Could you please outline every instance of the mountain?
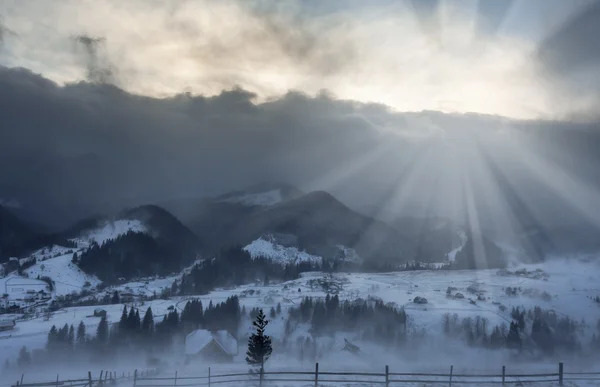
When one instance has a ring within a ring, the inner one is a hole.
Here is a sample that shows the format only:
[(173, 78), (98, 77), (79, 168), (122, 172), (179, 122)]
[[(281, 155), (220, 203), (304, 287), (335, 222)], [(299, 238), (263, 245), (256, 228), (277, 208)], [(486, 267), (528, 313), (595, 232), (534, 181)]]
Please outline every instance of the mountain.
[(390, 222), (391, 226), (411, 240), (415, 248), (415, 260), (422, 262), (442, 262), (449, 258), (451, 261), (454, 257), (453, 254), (463, 247), (466, 241), (465, 229), (448, 219), (439, 217), (422, 218), (412, 217), (398, 217)]
[(233, 191), (214, 197), (177, 199), (159, 204), (173, 214), (192, 230), (201, 242), (206, 253), (213, 253), (225, 246), (230, 246), (232, 240), (228, 235), (231, 229), (244, 222), (247, 217), (268, 207), (294, 199), (303, 195), (301, 191), (291, 185), (283, 183), (261, 183), (242, 190)]
[(0, 206), (0, 263), (5, 262), (11, 257), (21, 257), (31, 252), (44, 246), (56, 244), (66, 246), (71, 244), (59, 234), (48, 234), (40, 232), (41, 227), (22, 220), (6, 207)]
[(212, 201), (226, 203), (235, 203), (250, 207), (257, 206), (265, 207), (270, 206), (298, 198), (304, 194), (294, 186), (284, 183), (260, 183), (249, 187), (244, 190), (230, 192), (216, 197)]
[(23, 222), (10, 212), (7, 208), (0, 206), (0, 262), (4, 262), (13, 256), (18, 256), (26, 252), (31, 246), (31, 242), (35, 237), (35, 233)]
[(174, 216), (163, 208), (153, 205), (146, 205), (124, 210), (111, 217), (99, 217), (87, 219), (78, 223), (65, 232), (66, 236), (77, 241), (79, 245), (85, 246), (76, 261), (80, 268), (89, 274), (94, 274), (104, 281), (113, 282), (120, 278), (130, 279), (136, 277), (155, 275), (164, 275), (179, 271), (196, 260), (201, 249), (199, 239)]
[[(366, 261), (393, 263), (404, 262), (413, 258), (413, 252), (410, 242), (394, 229), (382, 222), (355, 212), (327, 193), (320, 191), (303, 194), (293, 187), (284, 185), (259, 185), (246, 190), (228, 193), (214, 198), (198, 200), (193, 205), (189, 202), (184, 221), (201, 240), (209, 252), (216, 252), (225, 247), (244, 246), (264, 236), (271, 234), (291, 237), (293, 245), (312, 254), (327, 258), (331, 254), (339, 254), (339, 246), (353, 248), (360, 257)], [(166, 208), (173, 208), (177, 211), (183, 211), (184, 206), (181, 202), (168, 204)]]

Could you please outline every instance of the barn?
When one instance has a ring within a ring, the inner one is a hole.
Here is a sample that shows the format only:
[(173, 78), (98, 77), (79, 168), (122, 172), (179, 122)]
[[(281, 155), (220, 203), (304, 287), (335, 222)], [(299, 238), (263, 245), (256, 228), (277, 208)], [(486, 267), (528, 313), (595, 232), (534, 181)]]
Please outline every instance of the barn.
[(238, 346), (237, 339), (226, 330), (212, 331), (198, 329), (187, 335), (185, 342), (185, 355), (188, 360), (197, 359), (207, 361), (227, 363), (232, 362), (234, 357), (238, 354)]

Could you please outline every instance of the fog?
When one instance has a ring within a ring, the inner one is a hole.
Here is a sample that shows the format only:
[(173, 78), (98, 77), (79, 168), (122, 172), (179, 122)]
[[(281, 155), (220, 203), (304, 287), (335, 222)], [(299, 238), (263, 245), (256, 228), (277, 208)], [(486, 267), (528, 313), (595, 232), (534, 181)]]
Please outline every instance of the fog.
[[(600, 227), (600, 29), (600, 2), (596, 0), (494, 0), (373, 2), (161, 0), (50, 1), (4, 0), (0, 4), (0, 204), (37, 231), (58, 232), (89, 216), (113, 214), (128, 207), (150, 204), (181, 203), (180, 211), (194, 211), (186, 203), (263, 183), (293, 185), (303, 192), (327, 191), (353, 210), (393, 224), (399, 217), (448, 218), (474, 234), (517, 249), (529, 230), (554, 230), (568, 248), (596, 240)], [(349, 334), (362, 351), (358, 356), (342, 351), (344, 333), (313, 335), (306, 320), (284, 345), (282, 332), (273, 332), (274, 350), (267, 369), (312, 370), (317, 360), (322, 370), (382, 372), (387, 364), (392, 371), (464, 371), (497, 372), (503, 364), (515, 372), (556, 371), (557, 362), (588, 370), (598, 361), (589, 332), (594, 320), (581, 325), (575, 350), (526, 354), (467, 343), (462, 332), (451, 337), (430, 333), (441, 331), (442, 318), (423, 322), (414, 317), (400, 346), (364, 337), (374, 326), (364, 323)], [(100, 369), (126, 373), (158, 366), (169, 373), (204, 375), (210, 365), (214, 372), (247, 371), (243, 356), (249, 319), (245, 316), (240, 329), (240, 354), (233, 364), (218, 365), (205, 360), (187, 364), (182, 352), (182, 333), (173, 334), (173, 344), (142, 351), (130, 350), (93, 360), (92, 352), (52, 359), (26, 370), (26, 381), (72, 377), (99, 376)], [(12, 365), (22, 344), (41, 350), (44, 339), (28, 335), (7, 350)], [(299, 340), (316, 336), (318, 354), (300, 360)], [(3, 371), (2, 381), (19, 379), (24, 370), (14, 366)], [(591, 287), (577, 290), (580, 300), (598, 296)], [(567, 289), (576, 291), (578, 280), (571, 281)], [(282, 329), (288, 310), (276, 323)]]

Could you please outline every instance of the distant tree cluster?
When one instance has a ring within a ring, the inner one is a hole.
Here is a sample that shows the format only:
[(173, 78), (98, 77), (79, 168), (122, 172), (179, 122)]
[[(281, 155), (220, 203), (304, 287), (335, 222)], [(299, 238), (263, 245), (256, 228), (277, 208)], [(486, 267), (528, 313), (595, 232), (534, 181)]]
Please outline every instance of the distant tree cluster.
[(183, 329), (187, 333), (195, 329), (203, 328), (209, 330), (226, 330), (235, 335), (239, 328), (241, 321), (242, 313), (239, 302), (239, 299), (236, 295), (228, 298), (225, 302), (213, 305), (212, 300), (204, 310), (201, 301), (197, 300), (188, 301), (185, 306), (181, 315), (181, 321), (183, 325)]
[(293, 265), (292, 264), (284, 265), (265, 258), (252, 258), (249, 253), (238, 247), (222, 250), (214, 259), (204, 261), (194, 267), (189, 274), (184, 276), (177, 290), (180, 295), (197, 294), (206, 294), (218, 287), (240, 285), (258, 281), (262, 282), (276, 280), (286, 281), (296, 279), (301, 272), (319, 271), (321, 266), (306, 262)]
[[(538, 307), (528, 310), (513, 308), (511, 312), (512, 321), (508, 327), (504, 324), (494, 326), (488, 335), (488, 320), (479, 316), (463, 318), (460, 322), (457, 314), (445, 314), (442, 320), (443, 330), (446, 335), (463, 339), (470, 345), (479, 346), (493, 349), (497, 348), (526, 349), (530, 351), (536, 349), (547, 355), (552, 355), (557, 350), (571, 353), (581, 350), (581, 345), (577, 338), (577, 332), (581, 330), (584, 322), (579, 323), (566, 316), (559, 316), (553, 311), (546, 311)], [(600, 342), (593, 336), (591, 345), (593, 349), (596, 345), (600, 348)], [(600, 334), (600, 322), (597, 330)]]
[[(497, 345), (500, 340), (497, 336), (492, 337), (488, 335), (488, 330), (489, 324), (489, 320), (480, 316), (470, 317), (471, 316), (459, 320), (459, 317), (456, 313), (452, 314), (447, 313), (442, 316), (442, 323), (444, 334), (448, 337), (463, 339), (471, 346), (481, 346), (485, 347)], [(503, 331), (502, 335), (505, 335), (506, 327), (498, 327), (494, 330), (499, 333)], [(501, 341), (505, 341), (503, 337)]]
[(53, 325), (49, 332), (45, 349), (33, 355), (23, 346), (17, 362), (24, 367), (30, 364), (50, 363), (71, 360), (77, 358), (86, 357), (94, 360), (105, 359), (116, 354), (130, 355), (167, 348), (173, 345), (175, 336), (183, 336), (195, 329), (226, 330), (236, 336), (241, 322), (242, 311), (240, 307), (238, 297), (232, 296), (225, 301), (217, 304), (209, 303), (208, 307), (204, 309), (200, 300), (192, 300), (187, 302), (181, 314), (175, 307), (171, 308), (161, 321), (155, 323), (155, 315), (149, 306), (142, 315), (138, 308), (124, 306), (118, 323), (110, 325), (106, 316), (102, 316), (93, 334), (87, 333), (85, 324), (81, 321), (76, 329), (73, 325), (65, 324), (61, 329)]
[(178, 272), (181, 268), (182, 259), (181, 252), (172, 250), (162, 245), (154, 238), (146, 233), (130, 231), (124, 234), (100, 244), (94, 243), (78, 256), (74, 255), (73, 260), (84, 272), (95, 275), (103, 281), (109, 283), (114, 283), (120, 278), (130, 279), (136, 277), (163, 275)]
[(303, 299), (299, 307), (290, 309), (290, 317), (286, 324), (286, 331), (290, 331), (290, 326), (295, 322), (310, 323), (312, 336), (318, 336), (332, 334), (336, 332), (349, 332), (360, 333), (363, 339), (388, 344), (398, 343), (404, 341), (406, 334), (407, 316), (404, 310), (393, 305), (384, 303), (380, 300), (360, 300), (340, 302), (338, 295), (328, 296), (323, 300), (307, 297)]

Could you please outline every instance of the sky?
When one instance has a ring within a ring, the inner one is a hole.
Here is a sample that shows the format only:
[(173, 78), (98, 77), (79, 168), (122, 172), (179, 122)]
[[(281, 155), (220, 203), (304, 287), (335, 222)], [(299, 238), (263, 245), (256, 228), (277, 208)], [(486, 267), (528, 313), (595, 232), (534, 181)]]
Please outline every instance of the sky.
[(600, 124), (600, 39), (600, 2), (592, 0), (346, 1), (253, 1), (207, 0), (171, 1), (149, 0), (5, 0), (0, 3), (0, 171), (0, 203), (20, 209), (35, 221), (63, 228), (82, 217), (146, 203), (218, 194), (261, 182), (279, 181), (292, 184), (304, 191), (326, 190), (354, 208), (380, 218), (402, 215), (441, 216), (479, 224), (481, 228), (511, 228), (516, 223), (522, 225), (592, 224), (600, 229)]
[[(117, 1), (113, 0), (5, 0), (0, 5), (1, 36), (0, 65), (25, 67), (61, 84), (83, 80), (113, 84), (132, 93), (165, 98), (183, 92), (211, 96), (236, 86), (256, 94), (258, 101), (270, 100), (293, 90), (315, 95), (325, 89), (337, 98), (385, 104), (398, 111), (474, 112), (524, 119), (594, 119), (597, 114), (599, 82), (594, 65), (568, 72), (553, 72), (539, 51), (565, 25), (593, 4), (594, 0), (480, 0), (452, 1), (437, 0), (405, 1), (322, 1), (142, 0)], [(551, 53), (571, 44), (551, 46)], [(592, 41), (593, 30), (587, 32), (587, 39)], [(580, 35), (570, 38), (579, 45)]]

